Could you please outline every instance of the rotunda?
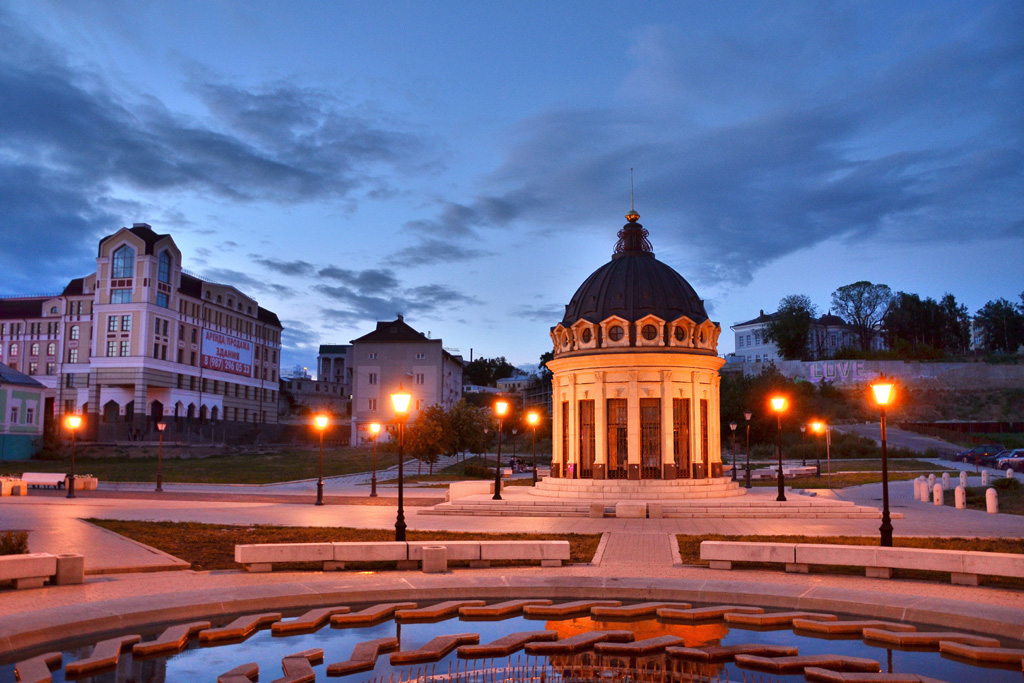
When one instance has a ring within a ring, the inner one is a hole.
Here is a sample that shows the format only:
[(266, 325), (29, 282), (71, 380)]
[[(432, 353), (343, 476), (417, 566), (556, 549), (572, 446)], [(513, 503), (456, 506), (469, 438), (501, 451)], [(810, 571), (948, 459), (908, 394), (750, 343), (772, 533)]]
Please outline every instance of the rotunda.
[(552, 476), (577, 479), (701, 479), (721, 477), (719, 394), (721, 360), (716, 353), (721, 326), (709, 319), (703, 302), (689, 283), (671, 267), (656, 259), (646, 230), (639, 222), (639, 215), (632, 210), (626, 216), (628, 223), (620, 230), (612, 258), (583, 282), (567, 306), (563, 320), (550, 330), (555, 358), (547, 364), (553, 375), (553, 449)]

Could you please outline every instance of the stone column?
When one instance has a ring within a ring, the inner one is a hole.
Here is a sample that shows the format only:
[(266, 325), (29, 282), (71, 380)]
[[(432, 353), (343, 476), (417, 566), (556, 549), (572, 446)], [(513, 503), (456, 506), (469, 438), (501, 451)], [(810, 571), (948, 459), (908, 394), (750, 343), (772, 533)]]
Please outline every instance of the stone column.
[[(99, 436), (99, 428), (102, 411), (102, 406), (100, 405), (101, 389), (96, 370), (92, 369), (89, 373), (88, 379), (89, 383), (88, 388), (88, 411), (85, 417), (85, 428), (78, 436), (79, 439), (87, 438), (91, 440), (97, 440)], [(79, 407), (76, 388), (76, 413)]]
[(701, 417), (700, 413), (701, 387), (699, 380), (699, 375), (698, 371), (692, 371), (691, 376), (690, 427), (691, 471), (691, 477), (697, 478), (699, 471), (703, 473), (700, 478), (706, 477), (706, 467), (701, 450)]
[(578, 418), (578, 399), (575, 373), (568, 375), (569, 388), (568, 393), (569, 410), (568, 415), (569, 423), (566, 427), (568, 436), (568, 453), (563, 453), (563, 462), (566, 467), (573, 466), (573, 478), (577, 478), (579, 465), (578, 453), (579, 449)]
[(709, 385), (709, 423), (708, 427), (709, 439), (709, 463), (708, 476), (715, 477), (722, 477), (723, 471), (721, 453), (720, 387), (721, 376), (717, 372), (712, 374), (711, 381)]
[(640, 426), (639, 403), (639, 373), (635, 369), (628, 372), (627, 399), (627, 475), (629, 479), (640, 479)]
[(597, 370), (594, 374), (595, 381), (594, 385), (595, 417), (594, 427), (595, 431), (595, 459), (593, 474), (593, 479), (607, 479), (607, 414), (605, 381), (604, 377), (605, 373)]
[(661, 417), (662, 439), (662, 461), (663, 479), (670, 480), (676, 478), (677, 474), (674, 459), (673, 426), (674, 421), (672, 387), (672, 370), (661, 370)]
[(562, 471), (563, 456), (562, 452), (562, 435), (564, 427), (562, 424), (562, 410), (561, 405), (562, 397), (559, 388), (559, 377), (555, 375), (552, 379), (552, 455), (551, 477), (562, 477)]

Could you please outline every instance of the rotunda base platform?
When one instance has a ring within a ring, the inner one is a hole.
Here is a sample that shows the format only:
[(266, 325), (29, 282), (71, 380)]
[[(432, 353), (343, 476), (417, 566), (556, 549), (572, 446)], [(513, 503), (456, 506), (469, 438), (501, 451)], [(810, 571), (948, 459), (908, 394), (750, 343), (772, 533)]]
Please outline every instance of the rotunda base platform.
[(633, 480), (621, 479), (572, 479), (545, 477), (536, 486), (526, 489), (530, 495), (545, 498), (573, 500), (613, 501), (628, 500), (659, 501), (674, 501), (732, 497), (745, 495), (747, 490), (729, 478), (681, 479), (666, 480), (660, 479)]

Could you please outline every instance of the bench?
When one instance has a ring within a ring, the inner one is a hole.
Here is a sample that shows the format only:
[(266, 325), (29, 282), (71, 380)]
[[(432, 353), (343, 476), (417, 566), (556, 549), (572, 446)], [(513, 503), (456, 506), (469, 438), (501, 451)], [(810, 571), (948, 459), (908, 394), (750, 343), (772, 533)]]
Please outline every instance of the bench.
[(844, 545), (705, 541), (701, 545), (701, 559), (709, 561), (711, 569), (731, 569), (734, 562), (782, 563), (789, 572), (808, 573), (810, 565), (845, 566), (864, 567), (866, 576), (874, 578), (891, 578), (893, 569), (902, 569), (947, 572), (951, 574), (951, 583), (959, 585), (978, 585), (978, 575), (1009, 577), (1024, 577), (1024, 554), (890, 547)]
[(23, 496), (27, 495), (27, 491), (28, 485), (22, 479), (16, 478), (0, 478), (0, 496)]
[(424, 548), (444, 547), (447, 561), (466, 561), (474, 568), (488, 567), (492, 561), (539, 561), (543, 567), (561, 566), (562, 562), (570, 559), (569, 541), (472, 541), (440, 541), (415, 542), (344, 542), (235, 545), (235, 562), (244, 565), (249, 572), (271, 572), (275, 563), (320, 562), (324, 571), (344, 569), (347, 562), (395, 562), (398, 569), (416, 569), (424, 558)]
[(46, 553), (28, 553), (0, 556), (0, 582), (11, 582), (15, 589), (42, 587), (47, 580), (56, 585), (82, 584), (84, 580), (84, 556), (75, 554), (57, 555)]
[(58, 488), (56, 489), (64, 488), (66, 479), (68, 475), (61, 473), (41, 473), (27, 472), (22, 474), (21, 478), (25, 485), (30, 487), (34, 486), (37, 487), (44, 486)]

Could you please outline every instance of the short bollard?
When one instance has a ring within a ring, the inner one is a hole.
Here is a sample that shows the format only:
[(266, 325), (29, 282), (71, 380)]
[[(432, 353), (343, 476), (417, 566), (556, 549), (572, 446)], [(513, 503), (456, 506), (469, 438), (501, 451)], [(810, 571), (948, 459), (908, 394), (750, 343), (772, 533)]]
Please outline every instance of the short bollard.
[(935, 482), (936, 478), (934, 473), (932, 473), (928, 475), (928, 483), (929, 489), (930, 491), (935, 484)]
[(950, 486), (950, 475), (947, 471), (942, 474), (942, 487), (944, 491), (949, 490)]
[(919, 477), (914, 480), (914, 499), (919, 501), (923, 501), (922, 494), (925, 481), (923, 477)]
[(968, 477), (967, 472), (963, 471), (959, 473), (960, 486), (966, 488), (968, 483)]
[(966, 509), (966, 499), (965, 488), (962, 486), (957, 486), (954, 491), (955, 495), (955, 509)]
[(989, 514), (994, 514), (998, 513), (998, 496), (997, 492), (993, 487), (986, 490), (986, 509)]
[(422, 571), (425, 573), (443, 573), (447, 572), (447, 550), (445, 546), (422, 546)]
[(981, 485), (986, 487), (989, 483), (989, 474), (988, 470), (981, 471)]
[(939, 506), (943, 505), (943, 490), (941, 484), (934, 484), (932, 491), (933, 493), (933, 501), (934, 505)]
[(1006, 471), (1006, 478), (1011, 480), (1014, 479), (1014, 470), (1011, 468), (1007, 468)]

